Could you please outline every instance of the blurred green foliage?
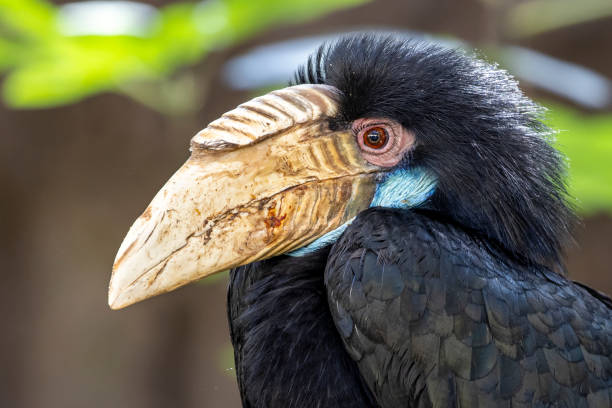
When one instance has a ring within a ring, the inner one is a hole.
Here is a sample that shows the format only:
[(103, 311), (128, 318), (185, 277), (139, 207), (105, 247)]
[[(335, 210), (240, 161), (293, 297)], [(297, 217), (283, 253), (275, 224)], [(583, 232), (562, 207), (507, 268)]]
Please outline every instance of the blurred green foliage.
[(603, 18), (612, 15), (612, 0), (532, 0), (516, 2), (509, 8), (505, 23), (507, 34), (516, 37), (527, 37), (573, 25)]
[(603, 211), (612, 212), (612, 115), (586, 115), (558, 105), (549, 104), (549, 125), (558, 130), (557, 139), (557, 147), (566, 154), (569, 160), (569, 186), (570, 192), (578, 201), (578, 209), (583, 215), (587, 215)]
[(67, 35), (62, 28), (62, 15), (59, 8), (43, 0), (0, 0), (0, 71), (7, 71), (2, 91), (5, 102), (11, 107), (24, 108), (48, 107), (73, 102), (97, 92), (106, 91), (129, 91), (130, 87), (123, 87), (131, 81), (163, 81), (179, 67), (195, 63), (213, 49), (233, 44), (275, 23), (292, 23), (316, 17), (339, 8), (363, 3), (368, 0), (209, 0), (202, 2), (180, 2), (160, 9), (147, 24), (145, 35)]

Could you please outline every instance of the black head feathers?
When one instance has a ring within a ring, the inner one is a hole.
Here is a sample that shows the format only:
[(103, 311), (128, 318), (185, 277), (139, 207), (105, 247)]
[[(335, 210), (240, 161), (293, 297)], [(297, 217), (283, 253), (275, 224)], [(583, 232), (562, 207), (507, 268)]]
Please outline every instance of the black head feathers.
[(542, 109), (525, 96), (508, 73), (482, 60), (461, 51), (390, 35), (359, 34), (345, 37), (331, 44), (323, 45), (296, 74), (294, 83), (314, 83), (331, 85), (342, 91), (341, 108), (332, 125), (342, 127), (361, 117), (387, 117), (395, 120), (416, 134), (416, 146), (401, 166), (423, 166), (438, 177), (438, 188), (427, 204), (430, 210), (474, 232), (528, 262), (560, 265), (562, 248), (569, 239), (574, 216), (567, 199), (565, 184), (565, 159), (551, 144), (553, 132), (541, 122)]

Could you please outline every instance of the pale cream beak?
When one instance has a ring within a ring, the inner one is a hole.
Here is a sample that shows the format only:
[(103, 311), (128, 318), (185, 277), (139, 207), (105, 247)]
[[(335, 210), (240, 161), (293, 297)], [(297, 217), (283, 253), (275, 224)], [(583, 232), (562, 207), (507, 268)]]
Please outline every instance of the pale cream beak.
[(374, 194), (376, 173), (381, 170), (363, 160), (352, 132), (348, 130), (336, 131), (329, 130), (328, 119), (336, 113), (338, 94), (336, 88), (320, 85), (300, 85), (279, 90), (252, 100), (223, 115), (192, 139), (192, 155), (158, 193), (144, 212), (134, 223), (120, 247), (114, 263), (109, 289), (109, 306), (118, 309), (155, 295), (166, 292), (208, 275), (251, 262), (292, 251), (313, 241), (322, 235), (342, 225), (368, 207)]

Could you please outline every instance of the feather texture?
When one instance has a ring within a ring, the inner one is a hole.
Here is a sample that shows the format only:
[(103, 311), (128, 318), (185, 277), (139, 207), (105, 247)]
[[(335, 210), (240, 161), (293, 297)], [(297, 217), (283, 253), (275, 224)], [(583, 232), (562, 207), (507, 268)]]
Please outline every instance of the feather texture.
[(349, 353), (358, 364), (360, 371), (381, 407), (432, 406), (438, 407), (535, 406), (602, 407), (612, 406), (612, 324), (609, 304), (591, 295), (588, 291), (545, 268), (526, 267), (462, 230), (418, 213), (385, 209), (372, 209), (360, 214), (331, 251), (325, 277), (331, 311)]

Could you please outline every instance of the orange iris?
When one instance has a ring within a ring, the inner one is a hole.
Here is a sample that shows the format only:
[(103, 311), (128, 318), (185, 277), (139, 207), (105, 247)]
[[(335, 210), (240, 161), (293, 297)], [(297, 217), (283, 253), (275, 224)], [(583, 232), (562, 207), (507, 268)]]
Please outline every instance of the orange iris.
[(375, 149), (379, 149), (383, 147), (387, 142), (388, 136), (387, 132), (384, 128), (380, 127), (373, 127), (364, 132), (363, 137), (363, 141), (365, 145), (371, 148)]

